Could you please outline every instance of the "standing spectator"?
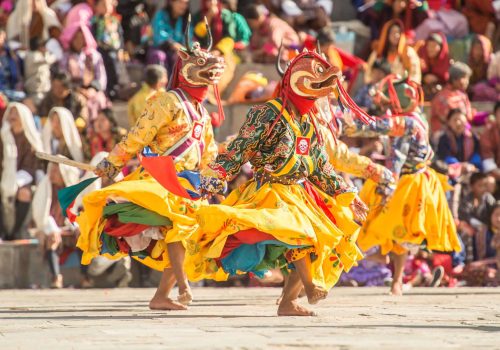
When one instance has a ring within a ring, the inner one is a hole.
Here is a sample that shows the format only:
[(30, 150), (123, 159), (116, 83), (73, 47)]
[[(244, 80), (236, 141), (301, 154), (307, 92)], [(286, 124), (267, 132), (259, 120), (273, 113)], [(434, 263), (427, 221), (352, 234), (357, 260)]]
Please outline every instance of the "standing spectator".
[(129, 125), (130, 127), (134, 126), (137, 120), (143, 112), (145, 108), (147, 99), (158, 91), (162, 91), (167, 84), (168, 79), (167, 76), (167, 72), (165, 68), (159, 65), (150, 65), (146, 67), (145, 74), (145, 81), (140, 90), (128, 101), (128, 113)]
[(60, 272), (60, 268), (58, 250), (62, 242), (62, 233), (69, 234), (74, 233), (75, 228), (70, 223), (66, 221), (57, 197), (57, 192), (65, 187), (75, 185), (79, 180), (80, 173), (79, 169), (62, 164), (49, 163), (47, 171), (47, 175), (41, 180), (33, 198), (33, 217), (38, 234), (39, 240), (44, 250), (45, 254), (51, 273), (51, 288), (63, 288), (63, 277)]
[(9, 100), (20, 101), (25, 98), (25, 93), (17, 88), (21, 85), (21, 77), (20, 75), (17, 56), (13, 53), (5, 42), (6, 36), (6, 31), (0, 28), (0, 92), (6, 96)]
[(50, 67), (56, 60), (54, 56), (48, 52), (40, 37), (35, 37), (30, 40), (30, 51), (27, 52), (24, 62), (24, 73), (25, 77), (24, 86), (27, 93), (37, 107), (39, 105), (51, 88), (50, 81), (51, 74)]
[(98, 50), (102, 57), (106, 71), (107, 85), (105, 88), (108, 96), (115, 97), (119, 88), (118, 66), (123, 59), (123, 31), (120, 23), (120, 19), (114, 14), (115, 11), (114, 0), (96, 0), (94, 8), (94, 15), (91, 20), (91, 27), (98, 46)]
[(206, 17), (210, 26), (213, 39), (213, 44), (216, 45), (224, 38), (229, 37), (234, 41), (236, 48), (241, 49), (249, 45), (252, 32), (244, 17), (235, 11), (234, 1), (230, 0), (203, 0), (201, 13), (196, 17), (194, 32), (197, 37), (206, 41), (207, 35), (207, 31), (204, 19)]
[(81, 162), (84, 160), (81, 138), (72, 115), (70, 111), (63, 107), (55, 107), (48, 113), (48, 119), (45, 123), (42, 133), (42, 141), (45, 152), (51, 154), (59, 154), (73, 160)]
[(499, 183), (500, 179), (500, 102), (497, 102), (494, 109), (494, 119), (487, 124), (486, 129), (482, 135), (480, 140), (481, 154), (483, 161), (483, 170), (487, 173), (492, 174)]
[(445, 36), (440, 33), (431, 33), (422, 47), (417, 51), (420, 59), (422, 74), (422, 86), (425, 96), (425, 100), (431, 100), (434, 96), (447, 82), (449, 78), (450, 59), (449, 55), (448, 44)]
[(189, 0), (169, 0), (164, 8), (157, 11), (152, 19), (153, 41), (154, 48), (150, 48), (148, 55), (148, 64), (160, 64), (165, 66), (170, 73), (176, 60), (178, 50), (184, 46), (184, 32), (188, 24), (189, 8)]
[(65, 72), (56, 72), (52, 75), (51, 84), (51, 88), (49, 92), (42, 101), (38, 109), (38, 114), (42, 117), (47, 117), (50, 110), (54, 107), (64, 107), (69, 110), (75, 118), (83, 118), (84, 120), (88, 120), (88, 111), (85, 106), (84, 98), (72, 89), (71, 77)]
[(28, 49), (29, 47), (30, 40), (35, 37), (39, 37), (46, 42), (50, 37), (49, 29), (52, 27), (59, 27), (61, 26), (56, 14), (52, 9), (47, 6), (46, 0), (18, 0), (14, 10), (10, 15), (7, 24), (7, 30), (8, 40), (19, 42), (24, 49)]
[[(278, 54), (278, 50), (281, 44), (286, 48), (297, 48), (300, 44), (300, 40), (298, 35), (293, 28), (284, 21), (272, 14), (262, 5), (250, 4), (245, 11), (245, 17), (253, 33), (250, 44), (253, 61), (257, 63), (274, 63)], [(286, 57), (281, 57), (281, 59), (286, 59)]]
[(447, 118), (447, 126), (442, 136), (440, 137), (437, 150), (437, 155), (438, 159), (442, 160), (449, 164), (464, 163), (468, 163), (473, 165), (478, 169), (482, 169), (481, 159), (479, 151), (479, 139), (471, 132), (466, 116), (462, 110), (458, 109), (453, 109), (449, 111)]
[(19, 239), (25, 237), (23, 234), (26, 229), (28, 212), (31, 206), (32, 194), (31, 188), (41, 174), (41, 165), (35, 155), (35, 151), (43, 151), (42, 141), (35, 125), (31, 111), (22, 104), (14, 102), (8, 105), (1, 130), (0, 158), (1, 170), (1, 182), (0, 191), (2, 203), (2, 218), (4, 228), (0, 227), (1, 233), (6, 235), (1, 239)]
[(373, 51), (368, 60), (368, 70), (365, 77), (365, 81), (370, 81), (371, 67), (376, 59), (382, 59), (388, 61), (391, 67), (391, 73), (403, 76), (407, 73), (410, 79), (420, 84), (421, 80), (421, 75), (420, 60), (417, 54), (413, 48), (407, 44), (407, 40), (404, 31), (403, 23), (399, 20), (390, 20), (383, 26), (381, 36), (374, 51)]
[[(472, 96), (472, 99), (476, 101), (500, 101), (500, 83), (497, 91), (497, 85), (500, 81), (500, 76), (499, 72), (490, 72), (490, 66), (491, 64), (492, 70), (499, 69), (494, 66), (500, 65), (500, 55), (493, 56), (491, 42), (488, 38), (482, 35), (476, 35), (472, 42), (468, 63), (472, 70), (472, 75), (470, 80)], [(493, 62), (494, 58), (498, 61)]]
[(443, 90), (436, 94), (431, 103), (431, 128), (432, 132), (439, 132), (447, 123), (446, 117), (448, 116), (450, 110), (458, 108), (466, 115), (468, 122), (472, 121), (473, 115), (469, 99), (466, 93), (469, 84), (469, 80), (472, 73), (471, 69), (464, 63), (460, 62), (456, 62), (449, 68), (449, 81)]
[(60, 69), (67, 71), (70, 75), (74, 84), (78, 87), (78, 91), (85, 97), (89, 113), (90, 120), (93, 120), (97, 115), (98, 110), (106, 107), (107, 102), (103, 92), (107, 85), (107, 78), (103, 60), (101, 55), (97, 50), (97, 45), (87, 25), (80, 23), (68, 23), (63, 32), (61, 39), (62, 44), (66, 51), (63, 59), (60, 63)]

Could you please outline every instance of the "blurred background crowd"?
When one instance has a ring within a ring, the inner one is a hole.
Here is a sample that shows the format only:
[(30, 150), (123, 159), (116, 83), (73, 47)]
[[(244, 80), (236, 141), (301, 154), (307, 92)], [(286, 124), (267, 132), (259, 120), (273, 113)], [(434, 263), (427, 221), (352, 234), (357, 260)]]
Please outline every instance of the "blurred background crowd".
[[(126, 259), (117, 262), (99, 258), (88, 267), (79, 266), (79, 253), (75, 247), (78, 229), (66, 223), (57, 200), (57, 190), (91, 176), (72, 168), (41, 162), (34, 156), (37, 151), (61, 155), (74, 160), (96, 164), (121, 138), (141, 114), (147, 99), (158, 90), (165, 89), (191, 13), (191, 31), (202, 46), (207, 38), (204, 16), (208, 20), (214, 40), (214, 52), (225, 59), (227, 66), (219, 86), (226, 115), (225, 127), (216, 111), (214, 93), (209, 94), (207, 103), (219, 142), (238, 130), (248, 106), (270, 98), (278, 80), (274, 65), (283, 42), (282, 60), (288, 60), (304, 48), (313, 49), (319, 44), (331, 63), (342, 68), (345, 86), (358, 104), (370, 113), (377, 114), (369, 90), (389, 73), (406, 75), (422, 84), (425, 95), (424, 110), (431, 126), (431, 138), (436, 155), (432, 167), (449, 176), (449, 201), (464, 247), (461, 254), (445, 254), (422, 249), (412, 253), (405, 271), (406, 286), (498, 286), (498, 243), (500, 235), (500, 54), (500, 0), (265, 0), (257, 1), (217, 0), (86, 0), (0, 0), (0, 169), (1, 175), (0, 264), (20, 268), (18, 263), (7, 264), (6, 249), (26, 245), (36, 246), (30, 254), (43, 252), (43, 263), (37, 264), (34, 274), (45, 274), (47, 282), (30, 282), (29, 286), (76, 287), (108, 286), (152, 286), (156, 275)], [(361, 265), (342, 277), (342, 284), (352, 286), (374, 286), (389, 283), (392, 267), (373, 250)], [(387, 139), (382, 137), (369, 140), (345, 139), (351, 149), (383, 164), (387, 153)], [(262, 281), (249, 276), (226, 283), (254, 285), (281, 283), (282, 276), (275, 271)], [(248, 166), (232, 184), (233, 188), (252, 175)], [(346, 180), (362, 187), (362, 180), (346, 176)], [(0, 268), (0, 275), (15, 274), (10, 268)], [(124, 171), (124, 175), (137, 165), (133, 160)], [(42, 218), (51, 216), (50, 225)]]

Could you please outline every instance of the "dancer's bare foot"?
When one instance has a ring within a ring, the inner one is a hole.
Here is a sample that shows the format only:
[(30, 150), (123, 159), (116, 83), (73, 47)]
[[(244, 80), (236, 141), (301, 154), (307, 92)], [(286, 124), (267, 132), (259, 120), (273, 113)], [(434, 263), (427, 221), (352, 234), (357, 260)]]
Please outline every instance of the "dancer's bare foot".
[(316, 314), (312, 311), (304, 307), (300, 306), (297, 302), (297, 300), (293, 300), (295, 301), (285, 302), (287, 301), (281, 301), (277, 312), (278, 316), (316, 316)]
[(152, 310), (187, 310), (187, 307), (165, 296), (159, 295), (160, 294), (155, 294), (153, 298), (151, 300), (149, 304), (149, 308)]
[(402, 296), (403, 294), (403, 286), (402, 282), (397, 281), (393, 281), (391, 286), (390, 295), (397, 296)]
[(326, 298), (328, 294), (328, 291), (318, 286), (314, 285), (313, 285), (309, 288), (305, 288), (305, 290), (308, 300), (309, 304), (313, 305)]
[(187, 288), (182, 290), (180, 288), (179, 293), (177, 300), (178, 302), (184, 305), (190, 305), (193, 300), (193, 296), (190, 288), (188, 284), (188, 286)]

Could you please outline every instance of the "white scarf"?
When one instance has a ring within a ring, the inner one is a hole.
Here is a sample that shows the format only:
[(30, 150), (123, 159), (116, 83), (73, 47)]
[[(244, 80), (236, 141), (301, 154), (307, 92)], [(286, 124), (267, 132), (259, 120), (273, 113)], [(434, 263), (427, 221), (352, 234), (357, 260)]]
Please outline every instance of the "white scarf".
[(53, 137), (52, 134), (52, 124), (50, 119), (55, 113), (59, 118), (62, 132), (65, 143), (69, 150), (72, 159), (79, 162), (83, 162), (83, 155), (81, 138), (74, 121), (72, 113), (67, 109), (63, 107), (53, 107), (48, 114), (48, 119), (45, 124), (42, 133), (43, 146), (46, 153), (53, 154), (51, 145)]
[[(50, 210), (52, 203), (52, 185), (49, 178), (50, 168), (55, 165), (51, 163), (47, 172), (47, 174), (40, 183), (34, 195), (32, 209), (32, 215), (37, 229), (50, 234), (54, 220), (50, 215)], [(59, 169), (61, 173), (65, 186), (71, 186), (76, 184), (79, 182), (95, 176), (94, 172), (86, 172), (80, 180), (80, 172), (78, 168), (68, 166), (63, 164), (59, 164)], [(73, 211), (76, 215), (76, 212), (81, 205), (83, 196), (90, 192), (101, 188), (101, 179), (99, 178), (78, 195), (75, 201), (73, 208)], [(100, 152), (94, 156), (90, 164), (95, 166), (109, 154), (106, 152)]]
[(39, 133), (35, 125), (32, 113), (28, 107), (20, 103), (13, 102), (8, 105), (4, 115), (3, 124), (0, 132), (1, 136), (1, 141), (3, 145), (3, 157), (0, 190), (4, 212), (4, 219), (6, 223), (7, 229), (11, 229), (14, 224), (14, 207), (15, 199), (18, 189), (16, 180), (18, 152), (14, 137), (12, 133), (10, 124), (7, 119), (13, 108), (16, 108), (23, 128), (24, 134), (31, 146), (36, 151), (43, 151), (42, 141)]
[[(32, 0), (18, 0), (13, 11), (9, 16), (7, 23), (7, 27), (6, 31), (9, 41), (19, 36), (19, 40), (24, 47), (29, 49), (29, 32), (32, 16)], [(56, 14), (52, 9), (48, 7), (45, 0), (34, 0), (40, 2), (40, 13), (43, 19), (43, 26), (42, 39), (45, 40), (49, 39), (49, 27), (55, 27), (60, 28), (61, 26)]]

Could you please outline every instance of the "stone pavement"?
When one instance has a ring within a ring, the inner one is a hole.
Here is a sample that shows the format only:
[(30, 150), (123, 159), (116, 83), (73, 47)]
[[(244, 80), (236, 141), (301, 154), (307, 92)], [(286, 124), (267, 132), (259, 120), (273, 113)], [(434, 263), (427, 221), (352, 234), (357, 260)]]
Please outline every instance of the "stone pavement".
[(195, 349), (468, 349), (500, 349), (500, 288), (414, 289), (402, 298), (388, 297), (386, 288), (334, 288), (327, 300), (314, 307), (320, 316), (308, 318), (285, 318), (275, 316), (276, 307), (273, 303), (281, 290), (274, 288), (194, 288), (196, 301), (188, 311), (167, 312), (149, 311), (147, 303), (154, 289), (72, 290), (0, 290), (0, 349)]

